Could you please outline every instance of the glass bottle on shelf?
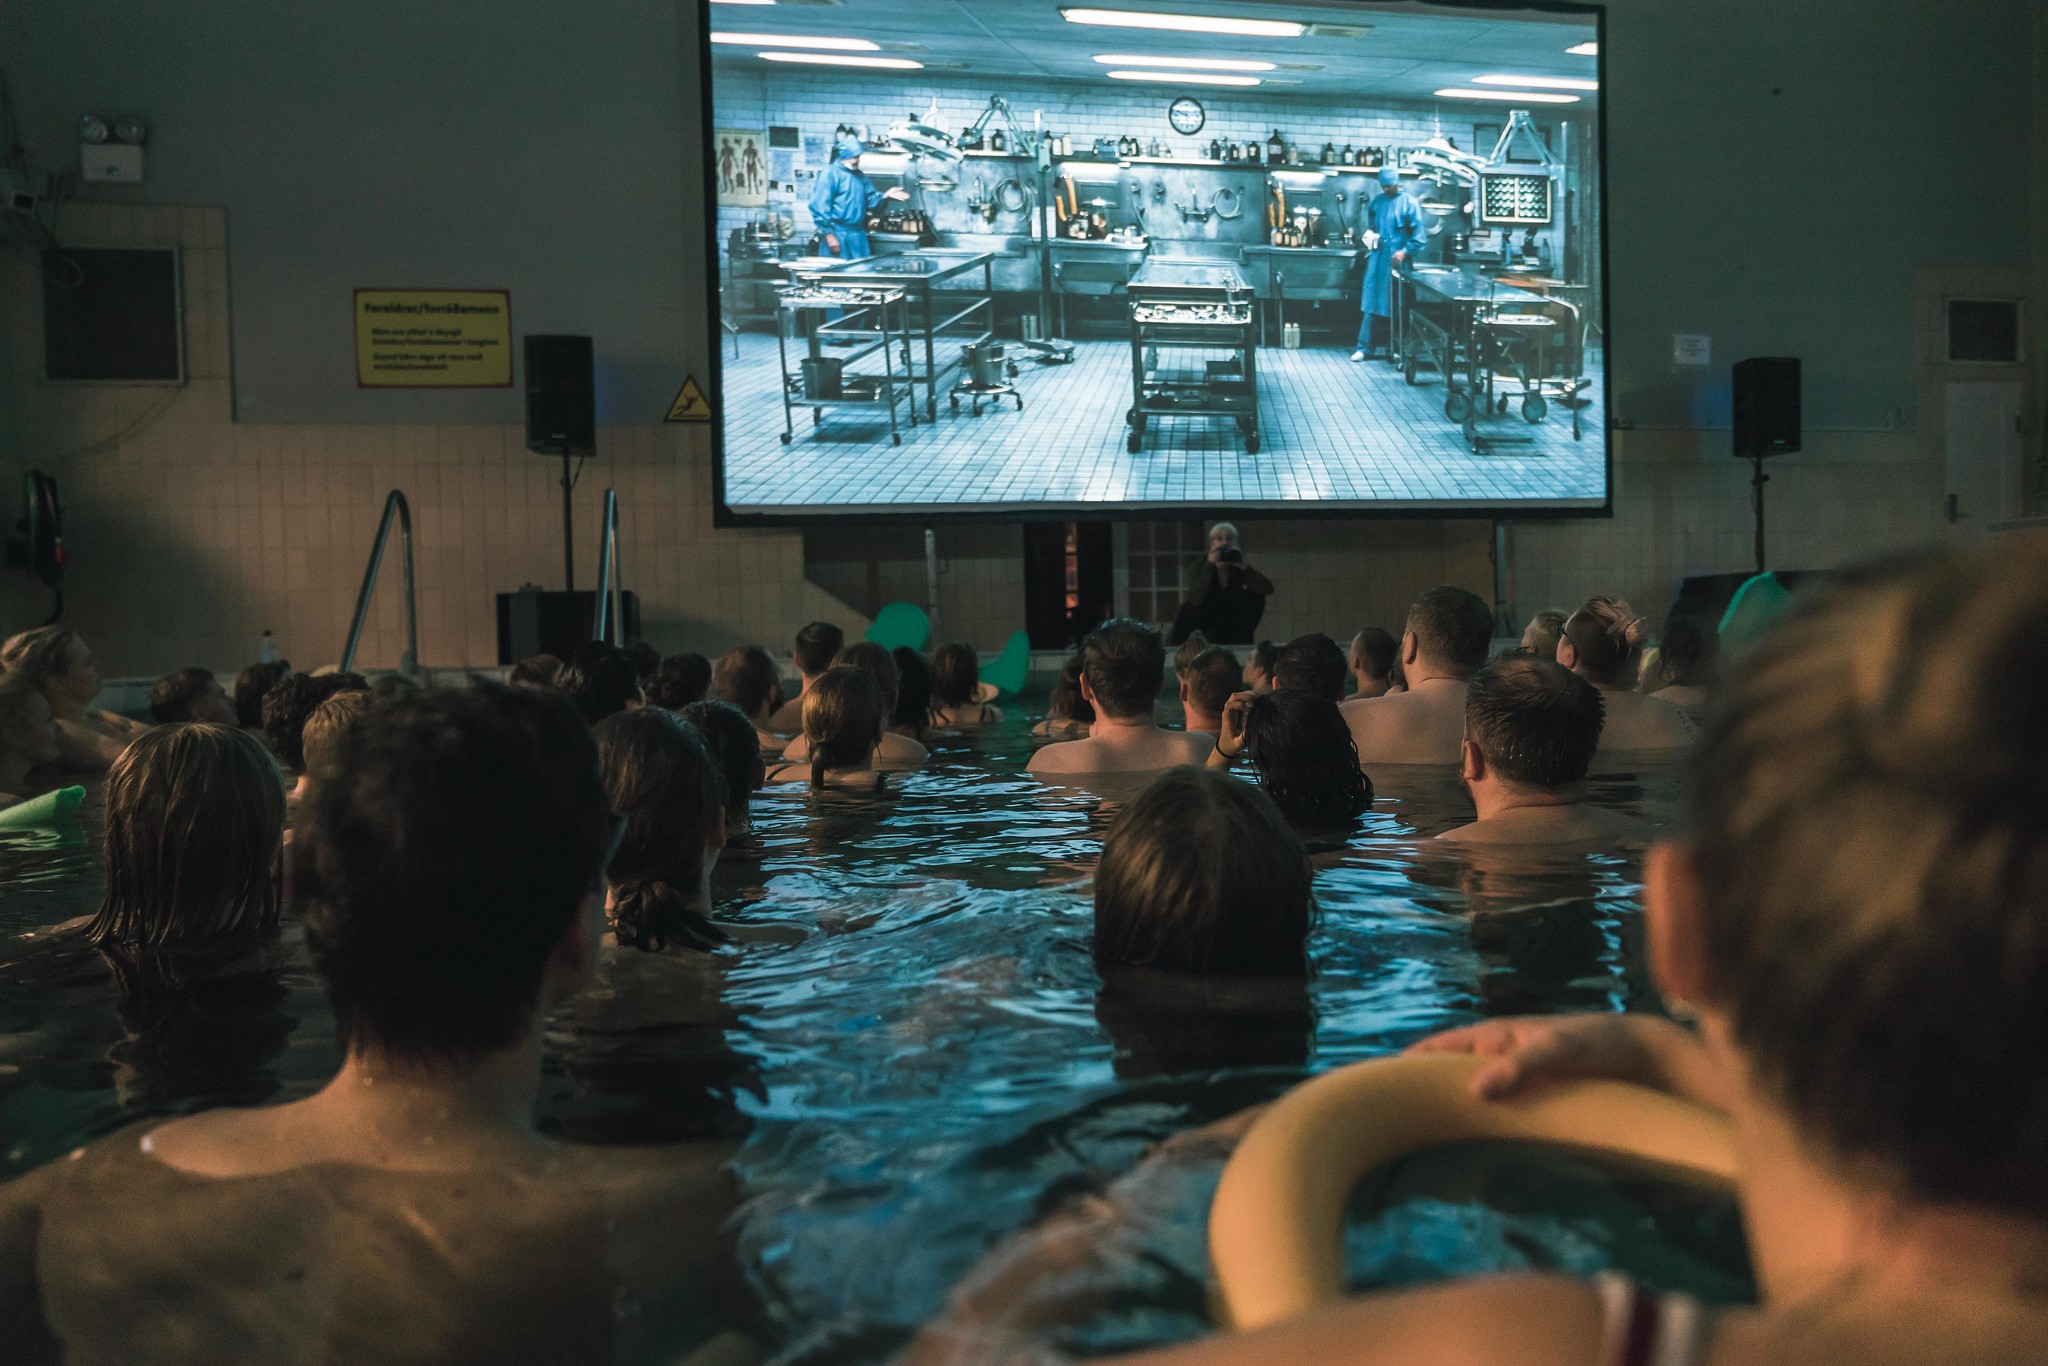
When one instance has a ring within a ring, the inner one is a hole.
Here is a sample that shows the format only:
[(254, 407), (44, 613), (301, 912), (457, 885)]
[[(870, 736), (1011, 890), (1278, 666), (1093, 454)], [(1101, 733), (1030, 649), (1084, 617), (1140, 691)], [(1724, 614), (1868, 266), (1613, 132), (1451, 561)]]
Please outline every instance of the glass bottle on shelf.
[(1280, 131), (1276, 127), (1266, 144), (1266, 155), (1269, 163), (1276, 164), (1285, 161), (1287, 150), (1287, 145)]
[(1326, 142), (1322, 149), (1320, 158), (1322, 165), (1334, 165), (1336, 160), (1336, 149), (1333, 142)]

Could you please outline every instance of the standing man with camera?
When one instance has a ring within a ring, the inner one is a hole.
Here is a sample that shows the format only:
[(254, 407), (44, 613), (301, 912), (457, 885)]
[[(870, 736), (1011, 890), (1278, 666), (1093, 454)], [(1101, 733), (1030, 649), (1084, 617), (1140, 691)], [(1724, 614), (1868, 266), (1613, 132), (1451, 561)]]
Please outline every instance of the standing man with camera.
[(1210, 531), (1207, 555), (1190, 563), (1183, 582), (1183, 599), (1175, 619), (1171, 643), (1177, 643), (1197, 629), (1213, 644), (1245, 644), (1254, 642), (1256, 630), (1274, 586), (1272, 581), (1248, 564), (1238, 541), (1238, 531), (1231, 523), (1219, 522)]

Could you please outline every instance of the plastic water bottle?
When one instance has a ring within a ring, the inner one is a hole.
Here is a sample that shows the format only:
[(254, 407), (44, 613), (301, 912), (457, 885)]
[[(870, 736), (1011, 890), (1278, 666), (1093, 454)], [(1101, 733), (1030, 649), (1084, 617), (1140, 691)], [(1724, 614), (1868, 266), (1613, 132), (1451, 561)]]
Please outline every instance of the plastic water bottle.
[(262, 633), (258, 656), (258, 663), (269, 664), (277, 662), (281, 656), (272, 631), (266, 628)]

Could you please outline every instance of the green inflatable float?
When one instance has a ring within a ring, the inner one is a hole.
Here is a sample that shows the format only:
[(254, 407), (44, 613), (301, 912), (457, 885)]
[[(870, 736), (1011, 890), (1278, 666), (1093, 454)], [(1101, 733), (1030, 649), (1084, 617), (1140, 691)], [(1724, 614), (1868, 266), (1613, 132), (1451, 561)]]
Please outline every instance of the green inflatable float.
[(50, 826), (73, 818), (86, 793), (83, 786), (71, 786), (54, 790), (28, 799), (0, 812), (0, 831), (22, 830)]

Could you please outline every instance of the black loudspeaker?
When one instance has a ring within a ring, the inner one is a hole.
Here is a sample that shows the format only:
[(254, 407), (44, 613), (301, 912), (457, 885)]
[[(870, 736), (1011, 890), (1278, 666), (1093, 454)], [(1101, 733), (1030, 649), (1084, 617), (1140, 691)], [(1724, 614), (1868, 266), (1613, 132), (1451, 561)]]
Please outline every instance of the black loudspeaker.
[(595, 454), (595, 411), (593, 346), (591, 337), (567, 335), (528, 335), (523, 339), (526, 374), (526, 445), (530, 451), (551, 456)]
[(1754, 358), (1737, 362), (1733, 368), (1733, 453), (1740, 458), (1762, 458), (1801, 450), (1801, 362), (1795, 358)]
[[(535, 653), (549, 652), (566, 661), (583, 644), (592, 639), (598, 595), (593, 591), (543, 591), (530, 586), (518, 592), (497, 594), (498, 663), (506, 666)], [(621, 590), (618, 611), (620, 617), (618, 639), (629, 642), (640, 638), (640, 613), (636, 594)]]

